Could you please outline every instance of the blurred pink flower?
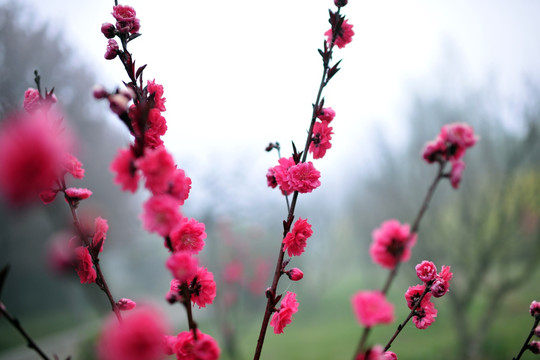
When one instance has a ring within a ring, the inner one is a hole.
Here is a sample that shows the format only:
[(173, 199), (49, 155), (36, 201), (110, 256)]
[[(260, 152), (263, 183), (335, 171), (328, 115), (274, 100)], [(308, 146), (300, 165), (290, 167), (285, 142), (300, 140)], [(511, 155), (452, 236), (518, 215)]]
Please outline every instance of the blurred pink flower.
[(220, 353), (220, 349), (217, 342), (209, 335), (203, 333), (197, 329), (196, 331), (197, 335), (197, 339), (195, 342), (192, 331), (185, 331), (178, 334), (176, 338), (169, 338), (168, 342), (170, 345), (172, 353), (176, 355), (177, 360), (215, 360), (219, 359)]
[(154, 78), (154, 80), (150, 81), (149, 79), (147, 82), (147, 90), (149, 95), (153, 95), (154, 107), (161, 111), (161, 112), (166, 111), (165, 104), (166, 98), (163, 97), (164, 91), (164, 89), (162, 85), (156, 83)]
[(355, 359), (356, 360), (397, 360), (397, 355), (390, 351), (386, 351), (386, 353), (381, 345), (376, 345), (371, 348), (366, 351), (366, 352), (358, 354)]
[(452, 164), (452, 168), (450, 174), (450, 181), (453, 188), (456, 189), (458, 188), (461, 180), (462, 174), (466, 166), (465, 162), (464, 162), (460, 160), (455, 160), (451, 162)]
[(143, 157), (137, 159), (135, 163), (137, 168), (141, 170), (145, 177), (145, 187), (151, 191), (155, 195), (166, 192), (168, 189), (176, 170), (174, 159), (164, 146), (161, 146), (154, 149), (146, 149)]
[(33, 113), (34, 112), (40, 108), (42, 104), (42, 99), (40, 94), (38, 90), (33, 88), (28, 88), (25, 92), (24, 97), (23, 106), (25, 110), (29, 113)]
[(292, 230), (288, 233), (283, 240), (283, 249), (287, 252), (289, 256), (300, 256), (304, 251), (307, 244), (306, 242), (308, 238), (312, 236), (313, 232), (310, 225), (306, 219), (299, 218), (295, 223)]
[(404, 262), (410, 259), (411, 249), (414, 245), (416, 241), (416, 234), (411, 234), (408, 224), (401, 225), (397, 220), (392, 219), (382, 223), (380, 228), (374, 230), (372, 234), (373, 241), (370, 247), (370, 254), (374, 262), (386, 268), (393, 269), (400, 262)]
[(380, 324), (388, 324), (394, 321), (394, 308), (393, 304), (387, 301), (385, 295), (379, 291), (360, 291), (352, 296), (351, 301), (354, 312), (359, 323), (366, 327), (371, 327)]
[(82, 164), (74, 155), (67, 153), (65, 155), (64, 167), (65, 171), (71, 174), (74, 178), (79, 179), (83, 179), (84, 177), (85, 171), (82, 167)]
[(455, 147), (455, 152), (452, 157), (458, 159), (462, 157), (466, 149), (475, 145), (478, 140), (478, 137), (474, 133), (473, 127), (465, 123), (453, 123), (445, 125), (441, 128), (440, 136), (443, 140), (449, 143)]
[(180, 222), (182, 218), (179, 207), (178, 201), (170, 195), (154, 195), (147, 200), (143, 205), (144, 211), (141, 217), (145, 229), (150, 232), (154, 232), (164, 237), (168, 236), (171, 232)]
[(98, 247), (96, 246), (100, 245), (99, 250), (100, 253), (103, 249), (103, 245), (105, 240), (106, 240), (107, 232), (109, 228), (107, 220), (101, 217), (97, 217), (94, 222), (94, 231), (92, 245), (94, 247)]
[(298, 303), (296, 300), (296, 294), (288, 291), (281, 301), (281, 305), (279, 310), (273, 314), (270, 325), (274, 327), (274, 334), (281, 334), (286, 326), (292, 322), (292, 315), (298, 311)]
[(114, 180), (116, 184), (120, 185), (123, 191), (127, 190), (133, 193), (137, 190), (140, 177), (140, 173), (135, 165), (135, 157), (131, 149), (120, 149), (117, 154), (117, 155), (111, 164), (110, 169), (112, 172), (116, 173)]
[(188, 199), (191, 187), (192, 182), (190, 178), (186, 176), (184, 170), (180, 169), (176, 169), (173, 175), (172, 181), (169, 185), (168, 193), (178, 199), (180, 205), (183, 205), (186, 199)]
[(92, 259), (87, 247), (83, 246), (80, 246), (74, 249), (75, 257), (75, 263), (74, 263), (76, 271), (80, 279), (80, 283), (87, 283), (89, 284), (95, 282), (97, 276), (96, 271), (93, 266)]
[(182, 251), (173, 253), (166, 261), (166, 266), (171, 272), (174, 278), (182, 283), (191, 281), (197, 273), (198, 266), (198, 262), (197, 258), (193, 257), (191, 253)]
[(113, 60), (118, 55), (119, 47), (118, 42), (114, 39), (109, 39), (107, 43), (106, 52), (105, 50), (104, 58), (107, 60)]
[(104, 325), (99, 338), (97, 348), (98, 358), (101, 360), (159, 360), (165, 358), (164, 347), (163, 349), (164, 335), (169, 332), (169, 327), (160, 311), (154, 308), (146, 306), (138, 308), (125, 314), (121, 323), (114, 316), (110, 316)]
[(446, 150), (447, 152), (445, 141), (439, 136), (434, 140), (430, 141), (426, 143), (423, 150), (422, 155), (425, 161), (429, 163), (432, 163), (438, 160), (442, 160), (446, 159)]
[(56, 181), (62, 173), (65, 155), (69, 150), (71, 142), (67, 132), (60, 127), (57, 122), (47, 116), (44, 112), (39, 111), (32, 115), (21, 113), (15, 114), (5, 119), (0, 126), (0, 191), (13, 205), (21, 205), (37, 200), (41, 192), (52, 188)]
[(243, 263), (239, 260), (234, 260), (227, 263), (224, 268), (222, 272), (222, 277), (224, 282), (229, 284), (234, 283), (240, 283), (242, 280), (244, 271), (244, 267)]

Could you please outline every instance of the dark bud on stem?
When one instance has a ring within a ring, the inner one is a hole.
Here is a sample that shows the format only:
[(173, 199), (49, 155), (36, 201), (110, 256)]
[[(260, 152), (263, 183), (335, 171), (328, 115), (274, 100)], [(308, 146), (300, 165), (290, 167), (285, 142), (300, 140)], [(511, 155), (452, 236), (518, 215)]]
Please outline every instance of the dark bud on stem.
[(343, 7), (347, 5), (348, 1), (349, 0), (334, 0), (335, 5), (338, 7)]

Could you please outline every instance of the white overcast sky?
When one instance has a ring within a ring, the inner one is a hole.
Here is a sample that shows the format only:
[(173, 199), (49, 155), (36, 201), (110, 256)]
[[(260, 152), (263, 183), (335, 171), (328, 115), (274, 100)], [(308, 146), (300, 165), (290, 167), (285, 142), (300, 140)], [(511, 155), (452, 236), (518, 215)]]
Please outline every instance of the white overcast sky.
[[(262, 150), (269, 141), (281, 141), (286, 155), (290, 150), (290, 140), (303, 144), (321, 73), (321, 62), (316, 50), (322, 45), (324, 32), (328, 29), (328, 8), (333, 7), (333, 0), (273, 1), (204, 0), (188, 1), (132, 0), (121, 4), (134, 6), (141, 21), (142, 37), (131, 43), (131, 49), (138, 64), (148, 63), (146, 78), (154, 78), (165, 86), (169, 132), (165, 141), (180, 162), (192, 160), (203, 162), (218, 155), (222, 160), (234, 162), (240, 152), (253, 163), (252, 177), (263, 178), (265, 171), (276, 159)], [(353, 157), (359, 166), (370, 153), (371, 130), (376, 125), (385, 127), (390, 135), (399, 140), (411, 93), (416, 89), (437, 89), (440, 79), (447, 78), (464, 85), (479, 86), (493, 80), (501, 95), (513, 102), (521, 100), (526, 76), (540, 80), (540, 0), (418, 0), (386, 1), (350, 0), (344, 11), (356, 34), (348, 47), (336, 51), (335, 59), (343, 58), (342, 69), (325, 92), (326, 104), (336, 110), (333, 147), (317, 167), (324, 169), (347, 166)], [(107, 40), (99, 33), (102, 22), (112, 22), (112, 0), (17, 0), (31, 5), (40, 21), (50, 21), (58, 32), (103, 75), (103, 82), (111, 87), (120, 84), (126, 77), (118, 61), (104, 61), (103, 56)]]

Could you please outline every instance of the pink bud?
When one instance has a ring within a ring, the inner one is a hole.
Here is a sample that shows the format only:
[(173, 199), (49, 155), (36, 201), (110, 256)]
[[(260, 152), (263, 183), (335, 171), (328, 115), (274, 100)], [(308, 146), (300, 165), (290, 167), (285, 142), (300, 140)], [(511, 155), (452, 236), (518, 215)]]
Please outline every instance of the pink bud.
[(540, 315), (540, 302), (539, 302), (535, 300), (531, 302), (530, 309), (529, 309), (531, 316), (537, 317), (536, 316)]
[(116, 29), (114, 25), (110, 23), (103, 23), (101, 27), (101, 31), (106, 38), (110, 39), (114, 37), (116, 32)]
[(289, 278), (293, 281), (298, 281), (302, 279), (303, 277), (303, 273), (300, 269), (296, 268), (294, 268), (286, 272)]
[(433, 262), (428, 261), (424, 260), (423, 262), (415, 266), (416, 273), (419, 279), (426, 283), (434, 279), (435, 279), (436, 275), (437, 275), (437, 271), (436, 267)]
[(65, 193), (66, 197), (68, 197), (72, 200), (83, 200), (88, 198), (92, 195), (92, 191), (88, 189), (84, 188), (66, 188)]
[(349, 0), (334, 0), (335, 5), (338, 7), (342, 7), (346, 5), (347, 5), (348, 1)]
[(102, 99), (107, 97), (109, 94), (105, 89), (104, 87), (100, 85), (96, 85), (93, 89), (93, 94), (94, 98), (98, 99)]
[(131, 310), (136, 307), (136, 303), (135, 302), (131, 300), (126, 298), (122, 298), (116, 302), (116, 305), (120, 311), (125, 311)]
[(540, 326), (537, 326), (534, 331), (535, 336), (540, 337)]
[(108, 97), (108, 98), (110, 105), (111, 110), (115, 113), (119, 115), (120, 115), (127, 111), (129, 99), (125, 96), (121, 94), (113, 94)]
[(106, 58), (104, 59), (110, 60), (114, 59), (117, 55), (118, 54), (119, 46), (115, 39), (109, 39), (104, 57)]
[(531, 342), (528, 347), (529, 350), (535, 354), (540, 354), (540, 341), (531, 341)]

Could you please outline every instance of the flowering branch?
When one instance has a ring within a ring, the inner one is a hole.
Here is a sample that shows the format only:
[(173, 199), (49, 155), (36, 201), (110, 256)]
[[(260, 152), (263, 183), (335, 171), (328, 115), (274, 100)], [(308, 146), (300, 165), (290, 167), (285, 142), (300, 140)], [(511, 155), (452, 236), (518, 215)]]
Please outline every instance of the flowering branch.
[(512, 359), (515, 360), (519, 360), (523, 354), (526, 350), (530, 350), (536, 354), (540, 353), (540, 341), (530, 341), (534, 335), (540, 337), (540, 329), (539, 325), (540, 321), (540, 302), (532, 301), (530, 308), (530, 313), (535, 319), (532, 327), (526, 339), (517, 356)]
[[(311, 227), (306, 220), (299, 218), (292, 229), (299, 194), (310, 192), (321, 184), (318, 180), (320, 174), (310, 162), (306, 164), (308, 152), (312, 152), (314, 159), (322, 158), (330, 145), (332, 130), (328, 125), (335, 115), (334, 111), (330, 108), (323, 108), (324, 104), (322, 93), (329, 81), (339, 70), (340, 60), (330, 68), (334, 46), (343, 47), (352, 40), (352, 25), (348, 24), (344, 16), (340, 15), (341, 7), (346, 5), (347, 1), (341, 0), (336, 0), (335, 4), (338, 8), (335, 13), (329, 9), (331, 29), (325, 33), (328, 37), (319, 51), (323, 61), (323, 72), (312, 111), (312, 115), (303, 151), (298, 153), (293, 141), (293, 155), (290, 159), (280, 158), (278, 167), (271, 168), (267, 175), (269, 186), (274, 187), (279, 186), (286, 198), (287, 206), (287, 216), (283, 223), (283, 233), (273, 277), (272, 284), (266, 291), (267, 302), (253, 360), (260, 358), (264, 341), (270, 318), (274, 314), (272, 321), (275, 333), (281, 333), (286, 324), (290, 323), (293, 313), (297, 311), (296, 294), (288, 292), (283, 298), (280, 309), (275, 309), (282, 296), (277, 294), (277, 289), (280, 277), (286, 273), (294, 281), (301, 279), (304, 274), (297, 268), (294, 272), (284, 270), (290, 260), (284, 261), (286, 249), (289, 256), (300, 255), (304, 250), (306, 240), (312, 234)], [(265, 150), (269, 151), (276, 147), (279, 156), (279, 144), (275, 145), (271, 143)], [(288, 196), (292, 191), (290, 206)], [(321, 122), (316, 121), (321, 118)]]

